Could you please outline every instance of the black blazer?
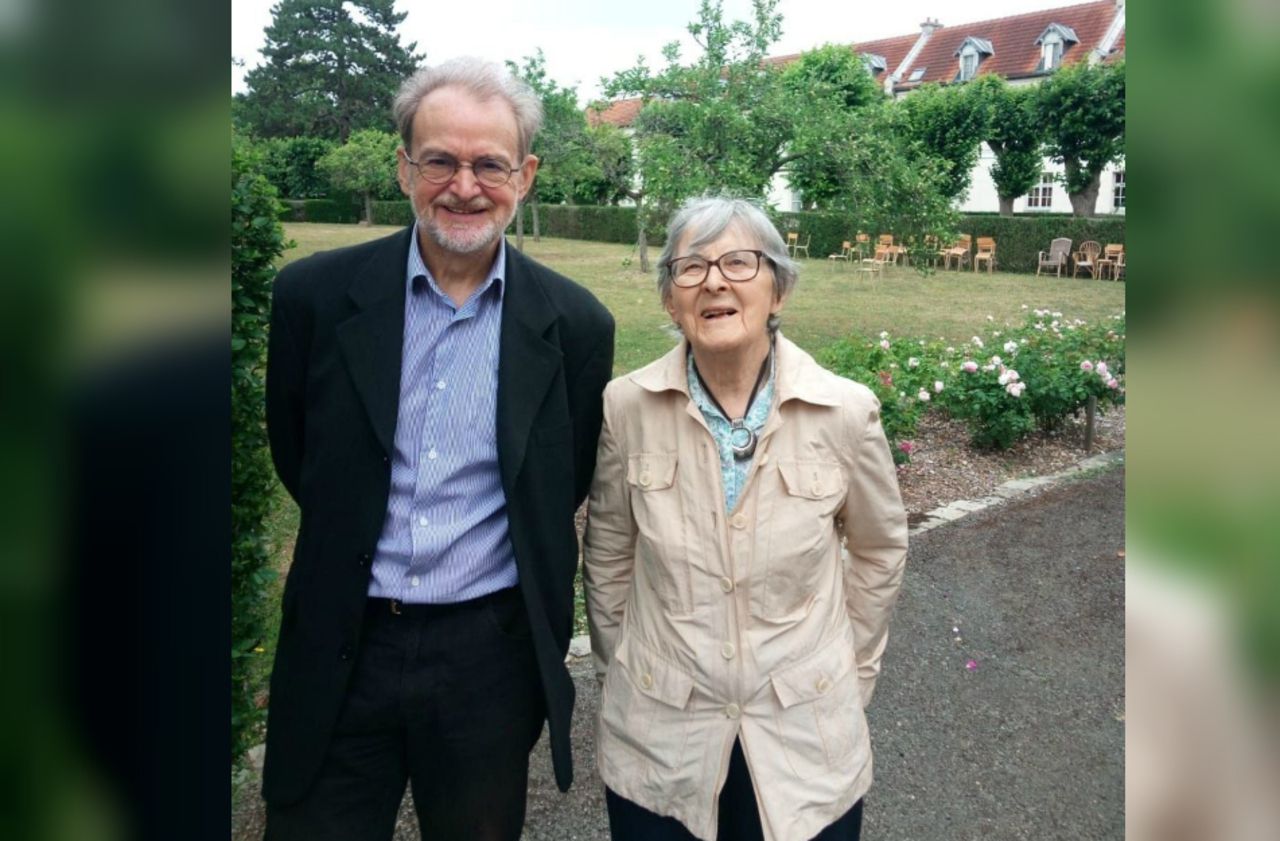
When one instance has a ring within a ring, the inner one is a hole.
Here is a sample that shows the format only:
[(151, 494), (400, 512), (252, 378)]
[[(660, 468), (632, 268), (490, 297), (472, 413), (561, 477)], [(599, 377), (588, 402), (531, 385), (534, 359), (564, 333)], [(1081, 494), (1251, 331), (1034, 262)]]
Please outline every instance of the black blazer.
[[(359, 640), (372, 559), (386, 514), (399, 394), (407, 259), (413, 227), (387, 238), (302, 259), (281, 270), (275, 283), (268, 358), (267, 415), (272, 456), (281, 481), (300, 506), (301, 520), (292, 564), (285, 583), (279, 639), (272, 676), (263, 793), (266, 800), (283, 805), (303, 798), (320, 767), (344, 697)], [(496, 436), (511, 539), (545, 693), (556, 782), (564, 791), (573, 779), (568, 731), (575, 689), (563, 663), (572, 629), (574, 579), (579, 555), (573, 515), (588, 492), (602, 419), (602, 391), (612, 372), (614, 325), (611, 315), (588, 291), (508, 246), (499, 357)]]

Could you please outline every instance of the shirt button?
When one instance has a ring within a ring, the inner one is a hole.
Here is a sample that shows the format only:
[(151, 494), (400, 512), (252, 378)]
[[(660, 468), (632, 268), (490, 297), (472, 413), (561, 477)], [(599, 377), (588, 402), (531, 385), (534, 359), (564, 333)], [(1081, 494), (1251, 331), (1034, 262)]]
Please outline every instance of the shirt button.
[(719, 586), (725, 594), (730, 593), (734, 588), (734, 582), (728, 576), (724, 576), (719, 579)]
[(812, 486), (812, 493), (816, 496), (820, 496), (822, 492), (822, 487), (820, 483), (815, 482)]
[(724, 642), (721, 649), (722, 656), (726, 659), (732, 659), (736, 653), (736, 648), (732, 642)]
[(650, 689), (653, 684), (653, 677), (648, 673), (643, 673), (640, 678), (640, 686), (645, 689)]
[(740, 513), (734, 516), (731, 520), (732, 527), (740, 530), (746, 528), (746, 517)]
[(418, 576), (413, 576), (410, 580), (410, 586), (415, 588), (419, 586), (420, 580)]
[(644, 472), (639, 475), (638, 482), (641, 487), (648, 487), (651, 482), (651, 477), (649, 473)]
[(736, 719), (740, 717), (741, 713), (740, 707), (735, 703), (730, 703), (725, 708), (725, 715), (731, 719)]
[(436, 383), (436, 389), (442, 390), (446, 388), (446, 384), (444, 380), (441, 380)]
[(418, 520), (418, 524), (423, 527), (427, 526), (429, 523), (428, 517), (422, 516)]
[(427, 454), (428, 459), (432, 459), (433, 460), (437, 458), (438, 454), (436, 450), (432, 447)]
[(816, 685), (817, 690), (820, 694), (824, 694), (830, 690), (832, 684), (826, 677), (822, 677), (818, 681)]

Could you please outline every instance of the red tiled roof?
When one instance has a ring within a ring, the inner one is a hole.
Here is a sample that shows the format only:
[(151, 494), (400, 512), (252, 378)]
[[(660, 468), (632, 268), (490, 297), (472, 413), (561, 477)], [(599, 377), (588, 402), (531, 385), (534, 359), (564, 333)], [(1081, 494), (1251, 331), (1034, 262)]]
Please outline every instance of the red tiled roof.
[(643, 102), (638, 98), (618, 100), (611, 102), (602, 110), (597, 110), (594, 106), (587, 108), (586, 117), (588, 124), (594, 126), (602, 123), (606, 123), (621, 127), (630, 126), (641, 109)]
[(1103, 58), (1103, 63), (1111, 63), (1123, 59), (1125, 54), (1125, 36), (1126, 32), (1122, 30), (1112, 50), (1107, 56)]
[[(1022, 78), (1036, 75), (1043, 51), (1036, 40), (1052, 22), (1072, 28), (1080, 40), (1067, 46), (1061, 59), (1064, 65), (1080, 62), (1101, 43), (1117, 12), (1114, 0), (1090, 2), (983, 21), (938, 28), (924, 45), (895, 91), (911, 90), (927, 82), (952, 82), (959, 71), (958, 47), (970, 36), (991, 42), (993, 54), (982, 58), (977, 75), (998, 74), (1007, 78)], [(886, 59), (887, 70), (875, 76), (880, 81), (897, 69), (920, 36), (916, 33), (850, 44), (849, 48), (856, 53), (881, 55)], [(588, 108), (587, 119), (592, 126), (602, 122), (622, 127), (632, 124), (643, 103), (639, 98), (613, 101), (602, 112)], [(1125, 34), (1122, 30), (1114, 48), (1104, 60), (1113, 61), (1124, 56)], [(764, 63), (782, 67), (798, 59), (799, 53), (767, 58)], [(924, 76), (915, 82), (907, 82), (911, 71), (925, 68)]]
[(908, 72), (924, 68), (926, 73), (914, 83), (901, 82), (894, 90), (906, 90), (927, 82), (949, 82), (954, 80), (959, 70), (959, 60), (955, 53), (968, 36), (990, 41), (994, 53), (981, 59), (977, 75), (996, 74), (1009, 78), (1035, 76), (1041, 59), (1041, 46), (1035, 42), (1049, 24), (1056, 23), (1071, 27), (1080, 39), (1077, 43), (1067, 45), (1062, 60), (1064, 66), (1083, 60), (1102, 40), (1117, 11), (1114, 0), (1095, 2), (1062, 7), (995, 19), (939, 28), (924, 45)]

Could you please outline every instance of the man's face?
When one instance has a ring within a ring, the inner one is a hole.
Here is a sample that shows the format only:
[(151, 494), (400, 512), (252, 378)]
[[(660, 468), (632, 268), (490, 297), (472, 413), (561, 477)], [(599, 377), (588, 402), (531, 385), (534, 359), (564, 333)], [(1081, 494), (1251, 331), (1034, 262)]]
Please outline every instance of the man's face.
[(507, 183), (493, 188), (478, 182), (471, 167), (459, 167), (452, 178), (441, 184), (428, 182), (408, 160), (404, 148), (399, 151), (399, 182), (429, 240), (424, 245), (429, 251), (433, 246), (452, 254), (477, 254), (494, 246), (516, 212), (517, 204), (530, 187), (539, 162), (533, 155), (519, 160), (517, 121), (511, 108), (502, 98), (480, 100), (459, 87), (443, 87), (423, 97), (413, 120), (413, 148), (406, 151), (417, 162), (433, 157), (449, 157), (465, 165), (487, 158), (517, 169)]

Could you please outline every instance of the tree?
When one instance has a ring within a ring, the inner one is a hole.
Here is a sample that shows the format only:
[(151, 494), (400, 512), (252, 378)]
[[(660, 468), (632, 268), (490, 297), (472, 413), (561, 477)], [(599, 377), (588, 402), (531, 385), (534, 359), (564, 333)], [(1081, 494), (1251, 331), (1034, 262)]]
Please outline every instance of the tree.
[(681, 63), (679, 44), (672, 42), (663, 49), (666, 68), (654, 75), (641, 59), (633, 68), (619, 73), (604, 86), (607, 97), (640, 97), (645, 103), (633, 125), (639, 184), (625, 187), (637, 204), (638, 244), (641, 270), (649, 271), (645, 228), (651, 203), (668, 210), (689, 196), (715, 190), (750, 197), (764, 197), (772, 177), (785, 162), (784, 149), (791, 136), (795, 115), (787, 112), (778, 69), (765, 61), (770, 47), (781, 35), (781, 16), (774, 13), (779, 0), (752, 0), (753, 21), (725, 23), (720, 0), (702, 0), (697, 19), (687, 29), (703, 52), (690, 66)]
[(1028, 193), (1039, 181), (1043, 165), (1044, 130), (1038, 107), (1038, 92), (1032, 87), (1011, 87), (998, 75), (988, 74), (971, 83), (974, 95), (984, 99), (990, 116), (989, 129), (986, 140), (996, 159), (990, 174), (997, 189), (1000, 215), (1011, 216), (1015, 199)]
[(370, 129), (353, 133), (347, 143), (330, 151), (319, 160), (318, 167), (327, 175), (335, 188), (360, 194), (364, 200), (366, 224), (373, 224), (372, 203), (373, 196), (387, 189), (388, 184), (394, 184), (396, 152), (400, 142), (398, 135)]
[(1038, 99), (1040, 120), (1046, 127), (1046, 149), (1051, 158), (1064, 166), (1064, 182), (1075, 216), (1094, 216), (1101, 174), (1107, 165), (1123, 156), (1125, 133), (1125, 63), (1090, 65), (1083, 61), (1061, 69), (1040, 85)]
[(263, 155), (263, 173), (283, 197), (294, 199), (319, 198), (328, 195), (329, 180), (318, 166), (318, 161), (336, 146), (335, 142), (319, 138), (302, 136), (285, 138), (268, 138), (258, 143)]
[(961, 199), (969, 188), (972, 171), (978, 160), (981, 143), (988, 134), (989, 118), (982, 95), (970, 85), (939, 85), (930, 82), (909, 95), (898, 104), (905, 118), (904, 126), (909, 136), (921, 143), (927, 151), (947, 164), (947, 175), (944, 187), (946, 195), (953, 200)]
[(400, 82), (415, 71), (423, 57), (413, 52), (416, 42), (403, 47), (395, 30), (408, 13), (394, 12), (394, 0), (278, 0), (262, 51), (266, 63), (250, 70), (244, 79), (249, 92), (238, 96), (241, 106), (236, 113), (259, 137), (307, 135), (345, 142), (352, 132), (366, 128), (391, 129), (390, 103)]
[[(560, 203), (576, 193), (578, 183), (593, 177), (599, 180), (599, 168), (594, 165), (586, 139), (587, 125), (585, 117), (577, 102), (577, 94), (574, 88), (562, 87), (547, 77), (543, 52), (539, 48), (533, 56), (525, 58), (523, 68), (508, 60), (507, 66), (512, 75), (522, 79), (532, 88), (542, 101), (544, 117), (542, 128), (534, 140), (532, 151), (539, 159), (539, 167), (534, 186), (524, 201), (531, 204), (535, 240), (540, 237), (538, 208), (540, 202)], [(522, 247), (523, 229), (523, 214), (517, 214), (517, 247)]]
[(928, 244), (932, 238), (941, 243), (953, 241), (958, 225), (958, 216), (948, 192), (951, 175), (948, 165), (915, 139), (902, 111), (888, 102), (848, 113), (849, 131), (846, 142), (830, 150), (830, 167), (839, 174), (829, 206), (848, 215), (850, 232), (892, 233), (907, 247), (915, 265), (924, 272), (927, 258), (936, 254), (937, 246)]
[(786, 169), (789, 185), (800, 195), (805, 206), (811, 208), (827, 206), (837, 199), (845, 184), (844, 173), (838, 169), (841, 150), (858, 131), (856, 115), (864, 108), (883, 103), (885, 98), (882, 90), (868, 71), (863, 59), (846, 46), (829, 44), (803, 54), (783, 70), (782, 81), (793, 111), (797, 116), (792, 139), (787, 149), (790, 160)]

